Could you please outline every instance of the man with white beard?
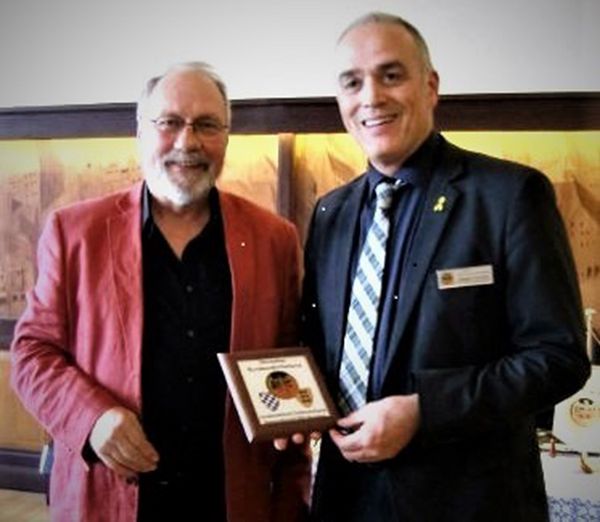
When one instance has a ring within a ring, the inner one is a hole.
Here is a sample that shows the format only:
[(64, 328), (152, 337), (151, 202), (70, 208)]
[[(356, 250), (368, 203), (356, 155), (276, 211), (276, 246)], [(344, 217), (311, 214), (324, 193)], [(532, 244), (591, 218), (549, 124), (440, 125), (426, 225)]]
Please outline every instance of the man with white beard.
[(118, 521), (182, 520), (197, 512), (199, 519), (220, 522), (280, 520), (302, 520), (309, 467), (302, 453), (295, 448), (279, 456), (269, 444), (247, 444), (216, 360), (216, 352), (258, 349), (295, 344), (299, 285), (299, 241), (293, 225), (243, 199), (214, 188), (223, 165), (231, 116), (225, 85), (209, 66), (200, 62), (175, 65), (163, 75), (149, 80), (138, 106), (138, 138), (144, 181), (128, 190), (61, 209), (49, 217), (38, 246), (38, 278), (16, 330), (12, 351), (12, 383), (20, 398), (53, 438), (55, 455), (50, 485), (50, 504), (53, 520)]

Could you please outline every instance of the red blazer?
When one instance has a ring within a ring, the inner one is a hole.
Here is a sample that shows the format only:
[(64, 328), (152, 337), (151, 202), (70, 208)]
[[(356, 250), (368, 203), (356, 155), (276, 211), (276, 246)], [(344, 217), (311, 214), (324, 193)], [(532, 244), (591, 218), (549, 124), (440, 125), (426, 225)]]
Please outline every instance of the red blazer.
[[(38, 280), (28, 296), (28, 306), (17, 324), (12, 350), (12, 384), (24, 403), (55, 440), (55, 459), (51, 483), (51, 509), (53, 521), (136, 521), (138, 492), (136, 484), (129, 484), (101, 463), (89, 463), (81, 454), (95, 420), (107, 409), (119, 405), (141, 412), (141, 357), (143, 321), (141, 223), (142, 184), (136, 184), (132, 189), (106, 197), (79, 203), (51, 214), (38, 244)], [(239, 197), (221, 192), (220, 197), (233, 290), (233, 306), (230, 351), (235, 351), (291, 345), (296, 341), (297, 308), (299, 296), (299, 243), (295, 228), (283, 219)], [(229, 522), (295, 520), (300, 517), (308, 474), (307, 463), (284, 454), (278, 456), (270, 443), (248, 445), (230, 399), (227, 399), (224, 434), (227, 509)]]

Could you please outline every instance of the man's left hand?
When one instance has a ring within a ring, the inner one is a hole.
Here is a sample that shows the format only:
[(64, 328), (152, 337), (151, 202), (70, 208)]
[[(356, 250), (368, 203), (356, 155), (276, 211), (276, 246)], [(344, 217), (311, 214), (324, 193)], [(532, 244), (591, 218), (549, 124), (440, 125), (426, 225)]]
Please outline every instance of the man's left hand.
[(344, 457), (349, 461), (364, 463), (370, 463), (385, 460), (396, 456), (412, 439), (416, 433), (420, 424), (420, 415), (418, 394), (403, 396), (399, 395), (387, 397), (383, 399), (369, 403), (345, 417), (338, 420), (338, 426), (351, 432), (346, 435), (334, 428), (328, 432)]

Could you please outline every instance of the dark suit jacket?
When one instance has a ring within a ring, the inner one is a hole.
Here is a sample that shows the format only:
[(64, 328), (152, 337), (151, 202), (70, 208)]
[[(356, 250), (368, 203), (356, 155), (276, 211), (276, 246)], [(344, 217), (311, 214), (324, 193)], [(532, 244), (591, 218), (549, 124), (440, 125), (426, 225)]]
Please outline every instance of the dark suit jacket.
[[(402, 275), (401, 297), (392, 328), (381, 388), (371, 390), (371, 401), (390, 395), (419, 393), (422, 420), (420, 430), (413, 442), (395, 458), (375, 465), (348, 464), (328, 438), (324, 437), (314, 495), (314, 518), (325, 521), (390, 521), (545, 520), (548, 514), (533, 417), (582, 387), (590, 372), (585, 352), (583, 317), (576, 275), (566, 236), (550, 182), (540, 173), (527, 167), (459, 149), (442, 139), (422, 212)], [(313, 348), (335, 397), (350, 287), (349, 267), (365, 175), (321, 198), (315, 208), (306, 248), (303, 316), (307, 341)], [(492, 265), (494, 284), (439, 290), (436, 270)], [(433, 210), (442, 195), (446, 202)]]

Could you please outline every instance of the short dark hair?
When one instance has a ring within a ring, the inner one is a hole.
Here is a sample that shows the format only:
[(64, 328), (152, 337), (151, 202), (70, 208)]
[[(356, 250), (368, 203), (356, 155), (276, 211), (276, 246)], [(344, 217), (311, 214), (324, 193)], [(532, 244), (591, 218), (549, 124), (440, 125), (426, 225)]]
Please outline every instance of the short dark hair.
[(355, 20), (343, 30), (337, 41), (338, 45), (348, 33), (355, 28), (372, 23), (389, 24), (398, 25), (402, 27), (411, 35), (419, 50), (423, 64), (426, 70), (430, 71), (434, 70), (432, 63), (428, 46), (424, 38), (418, 29), (413, 25), (402, 17), (382, 12), (371, 12), (362, 16)]

